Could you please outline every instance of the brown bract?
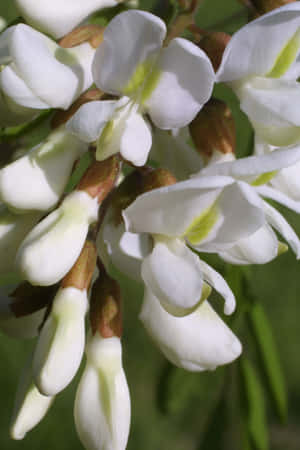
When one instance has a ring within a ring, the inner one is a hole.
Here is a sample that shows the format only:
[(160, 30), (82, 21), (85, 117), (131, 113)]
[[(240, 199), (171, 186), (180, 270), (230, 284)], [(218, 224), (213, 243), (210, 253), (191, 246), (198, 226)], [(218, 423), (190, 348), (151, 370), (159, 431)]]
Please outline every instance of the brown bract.
[(120, 167), (120, 162), (118, 156), (113, 156), (103, 161), (96, 161), (89, 167), (79, 183), (77, 189), (85, 192), (93, 198), (97, 198), (99, 204), (103, 201), (113, 188), (116, 182), (119, 173)]
[(230, 108), (223, 102), (212, 98), (202, 109), (191, 123), (189, 126), (191, 136), (198, 152), (206, 158), (210, 158), (215, 151), (225, 154), (235, 152), (236, 139), (235, 126)]
[(103, 39), (103, 34), (105, 28), (98, 25), (92, 24), (88, 24), (76, 28), (72, 31), (66, 35), (59, 41), (59, 45), (64, 48), (71, 48), (79, 45), (86, 42), (90, 43), (93, 48), (97, 48), (101, 43)]
[(114, 336), (121, 337), (122, 333), (122, 322), (121, 299), (121, 294), (119, 284), (114, 280), (103, 270), (100, 273), (99, 277), (93, 286), (92, 291), (90, 305), (90, 319), (92, 332), (94, 336), (97, 332), (104, 338), (109, 338)]
[(91, 240), (86, 240), (85, 244), (77, 260), (72, 268), (69, 272), (63, 279), (61, 285), (62, 288), (72, 287), (76, 288), (80, 290), (87, 290), (89, 289), (93, 274), (95, 270), (97, 258), (97, 250), (95, 245)]
[(232, 36), (224, 32), (211, 32), (203, 37), (199, 42), (198, 45), (207, 55), (211, 61), (216, 73), (221, 63), (224, 51)]

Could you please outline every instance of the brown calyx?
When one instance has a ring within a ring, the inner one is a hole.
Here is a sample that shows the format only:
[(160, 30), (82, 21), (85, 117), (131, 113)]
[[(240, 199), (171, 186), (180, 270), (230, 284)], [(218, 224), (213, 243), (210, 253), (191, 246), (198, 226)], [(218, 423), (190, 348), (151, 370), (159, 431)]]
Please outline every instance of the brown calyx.
[(95, 243), (87, 239), (83, 248), (77, 260), (71, 269), (68, 273), (63, 279), (61, 283), (62, 288), (72, 287), (76, 288), (80, 290), (87, 290), (89, 289), (93, 274), (95, 270), (97, 258), (97, 251)]
[(210, 60), (216, 73), (221, 63), (224, 51), (232, 36), (224, 32), (212, 32), (207, 34), (198, 42), (198, 46), (206, 53)]
[(98, 331), (103, 338), (109, 338), (114, 336), (121, 337), (122, 333), (122, 322), (121, 299), (121, 293), (119, 284), (115, 280), (108, 276), (104, 270), (100, 272), (100, 276), (94, 284), (92, 290), (90, 304), (90, 322), (93, 335), (95, 335)]
[(210, 158), (215, 151), (225, 154), (235, 152), (236, 140), (235, 125), (230, 108), (222, 101), (215, 99), (211, 99), (202, 109), (191, 123), (189, 126), (190, 133), (197, 150), (201, 155)]
[(93, 48), (97, 48), (103, 40), (103, 34), (105, 28), (95, 24), (88, 24), (76, 28), (66, 35), (59, 41), (59, 45), (64, 48), (71, 48), (79, 45), (86, 42), (90, 44)]

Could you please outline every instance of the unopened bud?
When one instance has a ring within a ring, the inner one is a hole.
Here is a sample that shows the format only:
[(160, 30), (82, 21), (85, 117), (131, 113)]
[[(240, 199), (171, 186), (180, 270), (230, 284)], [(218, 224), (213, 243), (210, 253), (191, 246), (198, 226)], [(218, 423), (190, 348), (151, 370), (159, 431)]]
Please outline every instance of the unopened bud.
[(106, 271), (101, 271), (99, 277), (94, 284), (92, 290), (90, 308), (90, 319), (93, 336), (98, 332), (104, 338), (109, 338), (114, 336), (121, 337), (122, 333), (121, 295), (119, 284), (117, 282), (107, 275)]
[(89, 196), (93, 198), (97, 198), (99, 204), (103, 201), (113, 188), (116, 182), (119, 172), (120, 164), (119, 160), (117, 156), (113, 156), (103, 161), (96, 161), (89, 167), (79, 183), (77, 190), (86, 192)]
[(104, 94), (103, 92), (96, 88), (89, 90), (85, 92), (73, 103), (69, 109), (65, 110), (60, 110), (55, 113), (51, 121), (51, 126), (53, 129), (58, 127), (66, 123), (77, 111), (82, 105), (89, 102), (94, 101), (100, 100)]
[(155, 169), (146, 173), (143, 179), (143, 188), (142, 192), (144, 193), (154, 189), (171, 185), (175, 184), (177, 180), (176, 179), (174, 175), (168, 170), (167, 169), (159, 168), (160, 169)]
[(225, 103), (219, 100), (213, 99), (206, 104), (191, 123), (189, 126), (191, 136), (198, 152), (207, 159), (209, 159), (217, 152), (224, 154), (229, 154), (235, 152), (236, 139), (235, 126), (231, 111)]
[(230, 35), (224, 32), (213, 32), (204, 36), (200, 41), (198, 45), (207, 55), (211, 61), (215, 71), (217, 71), (221, 63), (224, 51), (231, 37)]
[(80, 290), (88, 290), (91, 282), (94, 271), (96, 266), (97, 256), (97, 250), (95, 245), (91, 240), (87, 240), (76, 262), (70, 271), (63, 279), (61, 285), (62, 288), (72, 287), (76, 288)]
[(71, 48), (79, 45), (86, 42), (90, 43), (93, 48), (97, 48), (101, 43), (103, 39), (103, 34), (105, 28), (95, 24), (84, 25), (76, 28), (72, 31), (66, 35), (59, 41), (59, 45), (64, 48)]
[(16, 317), (21, 317), (32, 314), (37, 311), (51, 304), (54, 294), (57, 288), (56, 285), (47, 287), (37, 286), (33, 286), (27, 282), (22, 282), (9, 296), (12, 301), (10, 305), (10, 309)]

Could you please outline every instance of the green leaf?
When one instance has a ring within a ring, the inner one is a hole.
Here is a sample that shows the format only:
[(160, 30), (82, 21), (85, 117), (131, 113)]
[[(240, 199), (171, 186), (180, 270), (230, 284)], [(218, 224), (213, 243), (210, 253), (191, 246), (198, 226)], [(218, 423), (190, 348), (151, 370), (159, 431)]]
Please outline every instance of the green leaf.
[(268, 437), (265, 406), (264, 397), (264, 393), (260, 381), (254, 368), (250, 362), (246, 357), (242, 357), (239, 362), (241, 387), (242, 396), (245, 400), (244, 405), (244, 412), (246, 432), (248, 433), (251, 442), (256, 450), (266, 450), (269, 448), (268, 443)]
[(224, 450), (224, 435), (227, 430), (228, 424), (228, 419), (225, 394), (223, 391), (223, 394), (219, 400), (216, 407), (213, 412), (209, 420), (208, 426), (205, 431), (198, 450)]
[(273, 337), (271, 326), (269, 320), (264, 311), (260, 303), (254, 302), (249, 312), (248, 319), (250, 324), (250, 328), (254, 338), (259, 354), (260, 367), (262, 371), (275, 409), (281, 421), (285, 422), (287, 417), (287, 397), (284, 379), (281, 368), (277, 350)]

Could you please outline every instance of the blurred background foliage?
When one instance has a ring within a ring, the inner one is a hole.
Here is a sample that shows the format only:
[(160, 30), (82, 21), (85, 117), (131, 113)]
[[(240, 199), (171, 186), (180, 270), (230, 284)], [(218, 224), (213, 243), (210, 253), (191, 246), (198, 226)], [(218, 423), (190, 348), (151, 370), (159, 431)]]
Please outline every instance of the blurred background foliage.
[[(213, 263), (228, 279), (237, 297), (238, 309), (230, 324), (243, 342), (244, 354), (239, 361), (226, 368), (219, 368), (215, 372), (191, 373), (172, 367), (152, 344), (138, 320), (138, 315), (142, 297), (142, 288), (116, 273), (123, 288), (125, 321), (123, 342), (124, 350), (124, 364), (132, 397), (132, 424), (128, 450), (228, 450), (300, 450), (300, 372), (299, 349), (300, 333), (298, 308), (300, 285), (299, 264), (290, 251), (268, 265), (255, 267), (241, 271), (214, 258)], [(0, 450), (37, 450), (41, 448), (60, 450), (78, 450), (82, 448), (76, 434), (73, 422), (73, 402), (79, 375), (65, 391), (59, 395), (52, 408), (42, 423), (21, 442), (15, 442), (9, 439), (9, 424), (19, 373), (34, 343), (29, 341), (16, 341), (1, 333), (0, 340), (1, 368), (0, 373), (1, 396), (0, 409)], [(199, 27), (232, 33), (247, 22), (247, 10), (236, 0), (203, 0), (197, 18)], [(215, 90), (215, 96), (228, 102), (233, 111), (237, 127), (237, 151), (239, 156), (246, 155), (251, 151), (252, 133), (247, 118), (240, 112), (235, 96), (227, 89), (219, 85)], [(172, 0), (140, 0), (140, 8), (154, 12), (166, 19), (171, 16)], [(0, 14), (9, 22), (18, 17), (12, 0), (0, 0)], [(300, 235), (300, 220), (295, 214), (281, 208), (290, 223)], [(108, 11), (96, 19), (105, 22), (112, 10)], [(222, 302), (217, 298), (212, 300), (217, 309), (221, 311)]]

